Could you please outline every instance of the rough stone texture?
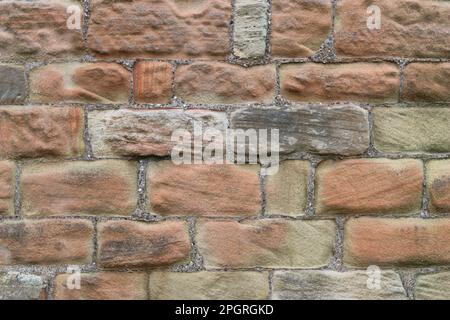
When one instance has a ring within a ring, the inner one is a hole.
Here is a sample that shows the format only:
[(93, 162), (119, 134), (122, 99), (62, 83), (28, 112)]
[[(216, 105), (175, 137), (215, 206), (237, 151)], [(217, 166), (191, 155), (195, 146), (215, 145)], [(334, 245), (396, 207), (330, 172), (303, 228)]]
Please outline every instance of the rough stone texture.
[(290, 100), (296, 101), (315, 102), (351, 101), (374, 102), (397, 102), (400, 85), (400, 73), (399, 68), (396, 64), (390, 63), (364, 63), (332, 64), (304, 63), (302, 64), (289, 64), (281, 66), (281, 92), (283, 96)]
[(35, 106), (31, 108), (27, 106), (23, 107), (19, 106), (10, 106), (6, 107), (0, 107), (0, 126), (1, 130), (0, 141), (0, 157), (5, 158), (25, 158), (48, 157), (72, 157), (79, 156), (84, 152), (83, 131), (84, 125), (82, 109), (71, 107), (66, 108), (52, 107), (43, 107)]
[(186, 58), (225, 58), (229, 50), (228, 34), (231, 17), (231, 1), (213, 0), (196, 0), (192, 1), (176, 0), (123, 0), (119, 1), (111, 0), (93, 0), (91, 4), (92, 9), (90, 23), (88, 43), (89, 47), (95, 54), (103, 56)]
[(450, 119), (450, 109), (442, 108), (409, 108), (375, 108), (373, 111), (374, 127), (374, 145), (377, 150), (384, 152), (428, 152), (433, 153), (446, 152), (450, 152), (450, 124), (448, 119)]
[(346, 265), (364, 267), (369, 265), (386, 266), (392, 266), (394, 265), (407, 266), (448, 265), (450, 261), (450, 249), (448, 245), (450, 238), (450, 221), (447, 219), (424, 219), (416, 218), (394, 219), (368, 218), (360, 218), (350, 220), (345, 224), (344, 243), (344, 261)]
[[(0, 298), (87, 299), (365, 299), (447, 297), (449, 275), (424, 275), (450, 271), (450, 132), (450, 4), (448, 0), (0, 0)], [(82, 273), (82, 290), (69, 290), (70, 265), (78, 265)], [(381, 30), (370, 30), (371, 8), (381, 7)], [(378, 275), (369, 265), (381, 267), (381, 291), (368, 288), (368, 280)], [(84, 23), (82, 30), (70, 30), (68, 23), (78, 8)]]
[(169, 103), (172, 95), (172, 79), (173, 81), (172, 66), (170, 63), (163, 62), (141, 61), (135, 65), (134, 72), (134, 94), (136, 102), (145, 103)]
[(192, 64), (179, 66), (176, 71), (175, 80), (175, 92), (178, 97), (189, 103), (230, 104), (255, 102), (268, 103), (273, 101), (275, 93), (275, 65), (256, 66), (247, 68), (240, 66), (217, 62), (196, 62)]
[(310, 164), (306, 161), (288, 160), (280, 163), (280, 165), (276, 174), (267, 175), (265, 180), (266, 200), (266, 210), (269, 215), (281, 215), (296, 216), (303, 215), (306, 206), (307, 194), (307, 183)]
[(46, 282), (45, 278), (35, 275), (17, 272), (9, 272), (7, 273), (0, 274), (0, 300), (42, 300), (46, 298), (46, 291), (45, 293)]
[(363, 153), (369, 147), (369, 134), (368, 111), (351, 104), (336, 106), (323, 106), (319, 105), (286, 107), (280, 108), (273, 107), (269, 108), (248, 108), (235, 111), (231, 116), (231, 128), (236, 129), (278, 129), (280, 138), (280, 155), (286, 155), (298, 152), (308, 152), (322, 154), (354, 155)]
[(0, 216), (5, 215), (10, 215), (14, 214), (14, 200), (15, 178), (15, 166), (12, 162), (6, 161), (0, 161)]
[[(347, 56), (391, 56), (429, 58), (450, 56), (450, 26), (448, 22), (450, 18), (450, 2), (443, 0), (401, 0), (397, 1), (385, 0), (380, 0), (375, 3), (361, 0), (343, 0), (338, 2), (335, 38), (335, 44), (338, 55)], [(380, 8), (381, 20), (381, 29), (368, 29), (368, 19), (374, 14), (367, 14), (369, 5), (376, 5)]]
[(259, 165), (233, 165), (229, 164), (217, 165), (200, 164), (196, 165), (175, 165), (170, 161), (151, 162), (148, 172), (147, 180), (149, 188), (149, 199), (152, 212), (163, 215), (225, 216), (254, 216), (261, 212), (261, 200), (258, 174), (259, 170)]
[(234, 25), (234, 54), (241, 58), (258, 58), (264, 56), (266, 49), (267, 25), (267, 18), (268, 4), (267, 0), (238, 0), (235, 2)]
[[(409, 101), (438, 102), (450, 102), (450, 63), (413, 63), (406, 65), (404, 73), (404, 88), (403, 90), (402, 99)], [(449, 34), (450, 32), (450, 26), (449, 28)]]
[(31, 57), (39, 59), (58, 57), (68, 57), (81, 54), (83, 44), (81, 30), (67, 28), (67, 20), (72, 15), (66, 12), (69, 6), (77, 6), (82, 14), (82, 9), (79, 1), (61, 0), (56, 1), (54, 0), (20, 0), (18, 1), (0, 1), (0, 59), (28, 58)]
[(52, 219), (46, 220), (5, 221), (0, 224), (0, 265), (11, 265), (34, 264), (42, 265), (61, 264), (83, 264), (91, 262), (93, 247), (93, 226), (90, 221), (69, 219)]
[(152, 267), (167, 266), (176, 263), (180, 263), (189, 259), (190, 243), (187, 224), (179, 221), (173, 221), (150, 224), (140, 222), (128, 221), (109, 221), (99, 224), (99, 238), (98, 261), (101, 267), (110, 268)]
[(191, 155), (199, 157), (203, 154), (200, 150), (192, 148), (191, 144), (195, 138), (203, 142), (203, 146), (208, 146), (211, 142), (194, 132), (194, 125), (198, 125), (206, 130), (208, 128), (224, 132), (227, 125), (226, 114), (224, 113), (202, 110), (194, 110), (184, 111), (175, 109), (143, 110), (119, 109), (121, 110), (93, 111), (89, 113), (90, 139), (94, 155), (98, 157), (127, 156), (139, 157), (144, 156), (170, 156), (172, 149), (180, 142), (172, 141), (172, 135), (177, 130), (188, 130), (191, 134), (191, 138), (184, 147), (191, 150)]
[(341, 161), (328, 160), (320, 164), (316, 173), (316, 213), (321, 214), (349, 214), (414, 213), (420, 211), (422, 194), (423, 170), (421, 161), (412, 159), (393, 160), (385, 159), (350, 159)]
[(450, 160), (434, 160), (427, 163), (427, 186), (429, 194), (429, 208), (431, 212), (436, 213), (446, 213), (450, 212)]
[(331, 2), (327, 0), (272, 0), (272, 28), (271, 37), (272, 53), (274, 56), (289, 57), (305, 57), (313, 55), (320, 47), (332, 30), (331, 26), (332, 22), (332, 9)]
[(83, 63), (51, 64), (35, 69), (31, 72), (30, 79), (30, 97), (33, 102), (76, 102), (127, 103), (130, 91), (131, 73), (119, 64), (103, 62), (96, 63)]
[(273, 292), (272, 297), (277, 300), (402, 300), (406, 299), (406, 294), (399, 275), (392, 271), (382, 271), (380, 274), (379, 288), (374, 287), (374, 283), (370, 282), (370, 274), (365, 271), (341, 272), (324, 270), (322, 271), (275, 271), (273, 281)]
[(56, 300), (147, 300), (148, 275), (141, 273), (129, 273), (101, 272), (99, 273), (85, 273), (81, 274), (80, 285), (80, 289), (69, 289), (74, 284), (69, 281), (71, 281), (70, 274), (63, 274), (56, 276), (55, 283), (54, 295)]
[(154, 272), (150, 274), (150, 300), (249, 300), (266, 299), (269, 291), (268, 272), (236, 272), (206, 272), (184, 273), (162, 272)]
[(105, 161), (85, 162), (80, 161), (36, 164), (23, 167), (21, 183), (22, 199), (22, 211), (25, 216), (72, 215), (83, 215), (88, 214), (99, 215), (103, 214), (116, 215), (130, 215), (136, 206), (137, 182), (137, 165), (131, 162), (115, 160), (103, 160)]
[[(24, 68), (19, 66), (9, 65), (0, 65), (0, 72), (1, 76), (0, 81), (0, 104), (20, 104), (24, 102), (26, 97), (26, 81)], [(0, 7), (2, 5), (0, 2)]]
[(333, 221), (292, 221), (277, 219), (268, 219), (266, 220), (250, 220), (241, 222), (233, 221), (208, 221), (199, 223), (198, 227), (197, 242), (206, 267), (222, 267), (245, 268), (259, 267), (276, 268), (317, 268), (327, 265), (331, 258), (335, 236), (335, 225)]
[(416, 280), (415, 291), (415, 298), (418, 300), (450, 300), (450, 272), (442, 272), (434, 274), (419, 275)]

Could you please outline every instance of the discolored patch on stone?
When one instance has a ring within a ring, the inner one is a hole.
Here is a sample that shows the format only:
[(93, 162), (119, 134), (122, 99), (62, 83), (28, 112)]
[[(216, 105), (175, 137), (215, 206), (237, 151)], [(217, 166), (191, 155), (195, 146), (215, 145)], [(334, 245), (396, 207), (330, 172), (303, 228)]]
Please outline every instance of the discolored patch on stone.
[(170, 161), (150, 163), (147, 178), (149, 192), (148, 196), (152, 212), (163, 215), (223, 216), (256, 216), (261, 210), (261, 199), (258, 173), (259, 165), (234, 165), (230, 164), (218, 165), (201, 164), (197, 165), (175, 165)]
[(7, 161), (0, 161), (0, 216), (5, 215), (14, 215), (14, 203), (15, 181), (15, 172), (16, 168), (14, 163)]
[(423, 169), (421, 161), (413, 159), (390, 160), (386, 159), (348, 159), (350, 160), (337, 161), (331, 160), (320, 163), (316, 175), (316, 187), (315, 194), (317, 214), (379, 214), (394, 213), (399, 214), (414, 213), (420, 211), (422, 195)]
[(399, 274), (392, 271), (380, 271), (379, 277), (379, 281), (375, 282), (371, 279), (372, 274), (366, 271), (340, 272), (325, 270), (317, 271), (313, 270), (309, 271), (275, 271), (273, 281), (273, 298), (277, 300), (404, 300), (407, 298)]
[(407, 108), (376, 108), (372, 110), (373, 118), (374, 140), (374, 145), (377, 150), (384, 152), (416, 152), (441, 153), (450, 151), (450, 124), (448, 120), (450, 117), (450, 110), (445, 108), (434, 107), (420, 108), (409, 107)]
[(245, 268), (261, 267), (272, 268), (317, 268), (327, 265), (331, 258), (335, 236), (335, 225), (333, 221), (290, 221), (278, 219), (267, 219), (265, 220), (250, 220), (241, 222), (233, 221), (206, 221), (199, 223), (197, 237), (198, 245), (206, 267), (222, 267)]
[(430, 211), (434, 213), (448, 213), (450, 209), (450, 161), (446, 160), (434, 160), (427, 163), (427, 184), (429, 195), (430, 201), (429, 206)]
[(157, 267), (170, 265), (183, 262), (189, 259), (190, 245), (187, 224), (183, 222), (173, 221), (152, 224), (130, 221), (110, 221), (99, 224), (99, 238), (98, 261), (101, 266), (107, 268), (134, 267)]
[(62, 101), (66, 102), (83, 103), (95, 102), (108, 103), (127, 103), (130, 93), (131, 73), (119, 64), (103, 62), (96, 63), (85, 63), (51, 64), (33, 70), (30, 75), (30, 97), (33, 102), (41, 102), (45, 103)]
[(93, 235), (94, 231), (92, 223), (86, 220), (60, 219), (52, 219), (50, 220), (43, 220), (7, 221), (0, 223), (0, 265), (23, 265), (27, 264), (38, 265), (77, 264), (86, 264), (91, 261), (93, 248)]
[(273, 107), (246, 108), (233, 112), (231, 116), (231, 129), (248, 129), (279, 129), (280, 155), (284, 156), (298, 152), (309, 152), (319, 154), (331, 154), (354, 155), (363, 153), (369, 147), (369, 124), (367, 111), (352, 104), (336, 106), (324, 106), (318, 105), (285, 107), (281, 108)]
[(131, 215), (136, 206), (137, 200), (137, 164), (133, 162), (117, 160), (103, 160), (94, 162), (76, 161), (68, 162), (33, 164), (23, 168), (21, 181), (22, 203), (22, 212), (26, 216), (75, 215)]
[(450, 63), (411, 63), (406, 66), (404, 72), (404, 87), (402, 97), (405, 101), (428, 102), (450, 102)]
[(439, 272), (439, 273), (419, 275), (416, 280), (415, 290), (414, 295), (417, 300), (450, 300), (450, 272)]
[(152, 272), (150, 275), (150, 283), (149, 287), (151, 300), (258, 300), (267, 298), (269, 290), (268, 272), (253, 272), (225, 271), (227, 272), (201, 271), (203, 272), (186, 273), (164, 272)]
[(307, 193), (307, 182), (309, 171), (309, 162), (305, 161), (289, 160), (280, 163), (278, 168), (269, 169), (269, 175), (267, 175), (265, 179), (266, 197), (266, 210), (269, 215), (279, 215), (298, 216), (303, 215), (306, 207)]
[(74, 275), (68, 274), (61, 274), (56, 277), (55, 282), (54, 295), (56, 300), (147, 300), (148, 277), (146, 274), (140, 273), (112, 272), (100, 272), (98, 273), (82, 273), (79, 284), (79, 289), (75, 289), (71, 278)]
[(422, 266), (447, 265), (450, 260), (450, 249), (448, 245), (450, 238), (450, 221), (446, 219), (431, 219), (409, 218), (399, 219), (377, 218), (360, 218), (350, 220), (345, 224), (344, 243), (344, 264), (351, 266), (366, 267), (370, 265), (385, 266)]
[(238, 0), (235, 2), (234, 23), (234, 54), (241, 58), (259, 58), (264, 56), (266, 49), (267, 26), (268, 22), (267, 12), (268, 10), (268, 4), (267, 0)]
[[(173, 148), (180, 144), (193, 155), (201, 157), (204, 149), (194, 149), (192, 144), (195, 137), (205, 147), (215, 142), (211, 139), (204, 139), (203, 135), (194, 132), (195, 125), (201, 127), (203, 134), (208, 129), (213, 129), (219, 132), (225, 132), (227, 121), (225, 113), (202, 110), (193, 110), (185, 111), (174, 109), (142, 110), (121, 109), (119, 110), (93, 111), (89, 113), (90, 139), (94, 155), (98, 157), (130, 156), (134, 157), (147, 156), (167, 156), (171, 155)], [(172, 139), (178, 137), (175, 132), (190, 132), (190, 136), (185, 143)], [(217, 140), (217, 146), (224, 149), (224, 144)]]
[(172, 66), (170, 63), (163, 62), (141, 61), (135, 65), (134, 72), (134, 94), (136, 102), (145, 103), (169, 103), (172, 95), (172, 79), (173, 81)]
[(0, 300), (44, 300), (46, 297), (46, 280), (44, 277), (32, 274), (11, 271), (11, 272), (0, 274)]
[(20, 104), (24, 102), (26, 98), (26, 84), (25, 71), (23, 67), (16, 66), (12, 65), (0, 65), (0, 104)]

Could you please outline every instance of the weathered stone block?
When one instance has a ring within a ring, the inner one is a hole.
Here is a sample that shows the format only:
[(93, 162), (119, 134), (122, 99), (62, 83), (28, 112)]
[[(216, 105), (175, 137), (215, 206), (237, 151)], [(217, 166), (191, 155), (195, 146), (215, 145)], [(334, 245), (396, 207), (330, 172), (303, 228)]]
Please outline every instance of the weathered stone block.
[(370, 274), (365, 271), (341, 272), (324, 270), (322, 271), (275, 271), (273, 281), (273, 299), (288, 300), (288, 299), (297, 300), (406, 300), (406, 294), (399, 275), (392, 271), (381, 271), (379, 281), (375, 283), (369, 278)]
[(298, 216), (303, 215), (306, 207), (307, 193), (307, 183), (309, 171), (309, 162), (305, 161), (289, 160), (280, 163), (277, 172), (266, 176), (265, 182), (266, 198), (266, 210), (269, 215), (279, 215)]
[(150, 283), (149, 287), (151, 300), (237, 300), (266, 299), (268, 294), (269, 289), (268, 272), (245, 272), (233, 271), (219, 272), (209, 271), (207, 272), (181, 273), (167, 272), (152, 272), (150, 275)]
[(331, 154), (354, 155), (363, 153), (369, 147), (369, 134), (368, 111), (351, 104), (337, 106), (299, 106), (278, 108), (274, 107), (266, 108), (261, 107), (241, 109), (232, 113), (231, 118), (231, 128), (236, 129), (278, 129), (280, 138), (280, 155), (287, 155), (297, 152), (308, 152), (320, 154)]
[(84, 150), (83, 132), (84, 130), (84, 120), (82, 108), (71, 107), (63, 108), (51, 106), (52, 107), (28, 106), (6, 106), (0, 108), (0, 126), (1, 130), (0, 141), (0, 157), (9, 158), (50, 158), (54, 157), (59, 158), (80, 156)]
[(268, 19), (267, 15), (268, 9), (268, 4), (267, 0), (238, 0), (235, 2), (234, 25), (234, 54), (241, 58), (259, 58), (264, 56), (266, 49), (266, 43)]
[(113, 103), (127, 103), (130, 92), (131, 73), (119, 64), (113, 63), (100, 62), (98, 63), (83, 63), (53, 64), (47, 65), (36, 69), (31, 72), (30, 79), (30, 97), (32, 101), (46, 103), (59, 101), (85, 103), (90, 102)]
[(266, 65), (249, 67), (245, 67), (217, 62), (196, 62), (189, 65), (183, 65), (178, 67), (175, 75), (175, 92), (178, 97), (189, 103), (208, 104), (237, 104), (257, 102), (264, 103), (269, 103), (273, 101), (275, 94), (275, 86), (276, 78), (274, 65)]
[(9, 272), (4, 274), (0, 274), (0, 300), (41, 300), (46, 298), (46, 280), (44, 277), (36, 275), (17, 272)]
[(74, 215), (84, 215), (88, 214), (101, 215), (131, 215), (136, 206), (137, 200), (137, 164), (132, 162), (116, 160), (101, 160), (92, 162), (80, 161), (32, 164), (23, 168), (21, 183), (23, 214), (27, 216)]
[(279, 57), (305, 57), (310, 56), (317, 52), (332, 30), (332, 6), (330, 1), (326, 0), (272, 0), (272, 30), (271, 34), (272, 54)]
[(444, 108), (419, 108), (410, 107), (406, 108), (374, 108), (373, 113), (374, 145), (377, 150), (384, 152), (422, 152), (437, 153), (450, 151), (450, 109)]
[(180, 221), (172, 221), (150, 224), (132, 221), (109, 221), (99, 224), (99, 238), (98, 261), (101, 266), (107, 268), (162, 267), (177, 263), (181, 263), (189, 259), (190, 243), (187, 224)]
[(333, 102), (337, 101), (372, 102), (397, 102), (400, 86), (400, 71), (398, 66), (392, 63), (363, 63), (333, 64), (303, 63), (301, 64), (289, 64), (281, 66), (281, 92), (283, 96), (290, 100), (308, 102)]
[(89, 29), (88, 46), (96, 55), (112, 57), (153, 57), (176, 58), (225, 58), (229, 50), (228, 30), (231, 17), (231, 2), (220, 0), (196, 0), (192, 1), (176, 0), (128, 0), (124, 1), (108, 0), (94, 0), (91, 4), (92, 9)]
[(204, 260), (206, 267), (213, 267), (252, 268), (256, 267), (277, 268), (316, 268), (326, 266), (331, 259), (335, 237), (335, 225), (333, 221), (326, 220), (316, 221), (293, 221), (277, 219), (266, 219), (262, 220), (230, 221), (206, 221), (199, 223), (197, 238), (199, 248)]
[(152, 162), (149, 167), (147, 178), (149, 189), (149, 200), (152, 212), (163, 215), (223, 216), (256, 216), (261, 210), (261, 199), (258, 173), (259, 165), (234, 165), (230, 164), (216, 165), (201, 164), (197, 165), (176, 165), (169, 161)]
[(88, 116), (90, 127), (90, 139), (94, 155), (98, 157), (131, 156), (135, 157), (144, 156), (170, 156), (173, 147), (179, 143), (172, 141), (172, 135), (178, 130), (185, 130), (191, 134), (191, 140), (187, 141), (188, 145), (183, 145), (187, 150), (191, 150), (191, 154), (200, 157), (203, 149), (199, 150), (193, 147), (194, 138), (202, 142), (204, 147), (212, 143), (194, 132), (194, 126), (198, 125), (204, 129), (213, 129), (219, 132), (225, 132), (227, 121), (225, 113), (202, 110), (194, 110), (184, 111), (175, 109), (143, 110), (119, 109), (121, 110), (91, 111)]
[[(70, 0), (60, 0), (56, 1), (40, 0), (18, 0), (16, 1), (0, 1), (0, 59), (22, 59), (26, 58), (43, 59), (58, 57), (68, 57), (81, 55), (83, 46), (82, 30), (76, 28), (68, 29), (68, 20), (74, 12), (80, 12), (80, 19), (83, 11), (80, 1)], [(69, 13), (68, 8), (76, 8)], [(83, 23), (81, 18), (80, 23)]]
[[(24, 68), (18, 66), (8, 65), (0, 65), (0, 104), (20, 104), (24, 102), (26, 97), (26, 84), (25, 73)], [(1, 42), (1, 35), (0, 37), (0, 44)]]
[[(335, 44), (338, 56), (380, 56), (393, 57), (391, 56), (426, 58), (450, 57), (450, 23), (450, 2), (443, 0), (402, 0), (398, 1), (384, 0), (379, 0), (373, 3), (363, 0), (344, 0), (338, 2), (335, 36)], [(378, 13), (382, 21), (379, 28), (373, 24)], [(376, 5), (380, 11), (368, 11), (370, 5)]]

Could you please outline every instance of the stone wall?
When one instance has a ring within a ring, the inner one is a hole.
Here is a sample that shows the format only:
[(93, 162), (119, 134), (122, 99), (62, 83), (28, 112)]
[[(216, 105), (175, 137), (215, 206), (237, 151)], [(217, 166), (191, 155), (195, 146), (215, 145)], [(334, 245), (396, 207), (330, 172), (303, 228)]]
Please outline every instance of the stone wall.
[[(450, 57), (450, 1), (440, 0), (228, 0), (0, 0), (0, 299), (411, 299), (450, 298)], [(191, 132), (194, 124), (219, 130), (279, 128), (281, 164), (274, 175), (266, 163), (176, 164), (171, 161), (174, 132), (181, 129)]]

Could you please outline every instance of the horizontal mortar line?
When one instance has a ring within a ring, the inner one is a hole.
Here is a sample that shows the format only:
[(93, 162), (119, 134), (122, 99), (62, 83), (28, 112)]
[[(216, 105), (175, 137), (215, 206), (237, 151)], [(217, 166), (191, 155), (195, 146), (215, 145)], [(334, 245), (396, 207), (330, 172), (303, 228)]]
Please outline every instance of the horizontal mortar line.
[[(285, 155), (287, 156), (280, 155), (280, 162), (293, 160), (304, 161), (312, 161), (323, 162), (329, 160), (345, 160), (360, 159), (393, 159), (391, 160), (411, 159), (427, 161), (432, 160), (446, 160), (450, 159), (450, 153), (416, 153), (412, 154), (404, 153), (382, 153), (378, 152), (374, 149), (375, 153), (371, 154), (349, 155), (343, 155), (335, 154), (323, 155), (311, 153), (306, 153), (293, 156)], [(66, 162), (90, 162), (113, 161), (125, 161), (132, 162), (147, 161), (152, 162), (167, 161), (171, 160), (170, 157), (159, 157), (155, 156), (143, 157), (100, 157), (95, 155), (90, 157), (62, 158), (0, 158), (0, 161), (8, 161), (15, 162), (24, 166), (30, 166), (36, 164), (56, 164)], [(246, 163), (244, 164), (235, 162), (229, 165), (264, 165), (260, 162), (254, 163)], [(225, 165), (223, 164), (215, 164), (218, 165)]]
[[(316, 213), (312, 215), (304, 215), (296, 217), (292, 217), (284, 215), (277, 215), (265, 216), (272, 219), (281, 219), (293, 221), (326, 221), (333, 220), (337, 218), (352, 219), (363, 218), (361, 217), (370, 218), (387, 218), (391, 219), (414, 218), (421, 218), (421, 212), (407, 213), (350, 213)], [(316, 205), (318, 201), (314, 201), (314, 205)], [(450, 212), (448, 215), (450, 216)]]
[(0, 217), (0, 222), (5, 221), (28, 221), (51, 220), (65, 219), (68, 220), (72, 219), (77, 220), (91, 220), (98, 219), (98, 222), (113, 221), (133, 221), (155, 223), (169, 221), (184, 221), (188, 222), (189, 219), (196, 218), (199, 222), (204, 221), (236, 221), (240, 222), (245, 221), (273, 220), (278, 219), (283, 219), (289, 221), (306, 221), (310, 220), (319, 221), (324, 220), (328, 221), (333, 220), (337, 216), (323, 217), (300, 216), (296, 218), (287, 216), (281, 217), (262, 216), (258, 215), (252, 216), (220, 216), (216, 217), (210, 216), (195, 216), (191, 215), (185, 216), (181, 215), (167, 216), (153, 216), (152, 218), (148, 219), (136, 216), (119, 216), (97, 215), (76, 215), (72, 216), (68, 215), (38, 216), (27, 216), (24, 213), (22, 217), (12, 216), (4, 216)]
[(413, 154), (405, 153), (384, 153), (378, 152), (375, 148), (374, 150), (376, 153), (372, 155), (368, 156), (364, 155), (361, 157), (355, 157), (355, 159), (359, 159), (363, 158), (372, 159), (382, 158), (393, 159), (406, 159), (429, 160), (444, 160), (449, 158), (450, 157), (450, 153), (411, 153)]
[(42, 66), (52, 64), (75, 63), (99, 63), (103, 62), (110, 63), (115, 63), (123, 65), (129, 64), (133, 64), (140, 61), (155, 62), (165, 62), (174, 63), (178, 65), (186, 65), (201, 62), (220, 62), (228, 64), (241, 66), (245, 65), (254, 66), (267, 65), (277, 63), (283, 64), (298, 63), (314, 63), (327, 65), (328, 64), (341, 64), (364, 62), (389, 62), (396, 63), (402, 60), (408, 64), (413, 63), (429, 62), (436, 63), (449, 62), (450, 58), (446, 57), (427, 57), (423, 58), (413, 57), (389, 56), (346, 57), (337, 57), (332, 60), (323, 60), (314, 58), (313, 56), (309, 57), (285, 58), (281, 57), (272, 57), (261, 59), (229, 59), (228, 57), (221, 59), (210, 59), (206, 58), (190, 59), (165, 58), (163, 57), (156, 58), (148, 57), (133, 57), (129, 56), (105, 58), (92, 55), (81, 55), (67, 58), (33, 59), (0, 59), (0, 63), (23, 65), (32, 64), (31, 69), (38, 68)]
[(429, 107), (443, 108), (447, 106), (450, 106), (450, 100), (446, 102), (447, 101), (413, 101), (401, 100), (403, 101), (395, 102), (388, 103), (390, 102), (388, 102), (376, 104), (372, 104), (374, 108), (396, 108), (394, 107), (401, 108), (431, 108)]
[(390, 56), (377, 56), (355, 57), (350, 57), (338, 56), (332, 60), (316, 60), (312, 57), (301, 58), (303, 57), (293, 58), (273, 57), (267, 61), (270, 63), (279, 63), (283, 64), (290, 63), (304, 63), (311, 62), (324, 65), (331, 64), (343, 64), (363, 62), (374, 62), (372, 63), (387, 62), (396, 63), (400, 62), (413, 63), (428, 62), (439, 63), (446, 62), (450, 61), (450, 58), (446, 57), (432, 57), (422, 58), (412, 57)]
[[(76, 264), (46, 265), (8, 265), (0, 266), (0, 272), (12, 272), (17, 271), (44, 275), (49, 273), (66, 274), (69, 266), (75, 265), (80, 268), (81, 273), (99, 273), (103, 272), (124, 273), (137, 272), (151, 274), (156, 272), (179, 273), (185, 274), (205, 272), (257, 272), (261, 273), (265, 272), (294, 271), (333, 271), (339, 273), (346, 273), (358, 271), (366, 271), (368, 267), (353, 267), (344, 265), (346, 270), (337, 270), (329, 268), (328, 266), (311, 268), (305, 267), (253, 267), (207, 267), (203, 270), (191, 271), (178, 271), (170, 270), (171, 266), (148, 267), (142, 268), (133, 267), (131, 268), (101, 268), (94, 264), (80, 265)], [(392, 265), (390, 266), (379, 266), (382, 271), (392, 271), (397, 273), (404, 272), (414, 272), (418, 275), (445, 272), (450, 270), (450, 265), (412, 266), (398, 266)]]
[(230, 104), (210, 104), (183, 102), (172, 104), (151, 104), (129, 103), (107, 104), (87, 102), (63, 102), (65, 101), (47, 103), (34, 101), (22, 104), (6, 104), (0, 105), (0, 108), (5, 107), (61, 107), (84, 108), (89, 112), (96, 111), (109, 111), (129, 109), (146, 111), (147, 110), (157, 111), (160, 110), (191, 110), (195, 109), (217, 111), (239, 111), (248, 108), (266, 108), (272, 111), (286, 111), (282, 107), (318, 107), (331, 107), (344, 106), (351, 104), (365, 109), (374, 108), (428, 108), (432, 107), (441, 108), (450, 107), (450, 101), (439, 101), (435, 102), (431, 101), (405, 101), (395, 102), (385, 101), (376, 103), (365, 101), (299, 101), (282, 99), (284, 100), (266, 103), (255, 102)]
[(96, 219), (100, 222), (119, 221), (126, 221), (145, 222), (151, 224), (155, 224), (163, 222), (178, 221), (188, 222), (189, 219), (196, 218), (197, 222), (216, 221), (232, 222), (234, 221), (239, 223), (276, 220), (293, 221), (291, 222), (300, 221), (333, 221), (337, 218), (354, 219), (363, 218), (386, 219), (399, 219), (415, 218), (421, 220), (437, 220), (450, 218), (450, 213), (430, 213), (430, 217), (422, 217), (421, 212), (401, 214), (389, 213), (384, 214), (374, 213), (360, 214), (356, 213), (303, 215), (298, 217), (261, 215), (249, 217), (241, 216), (234, 217), (226, 216), (217, 217), (205, 216), (178, 216), (164, 217), (154, 216), (151, 218), (147, 218), (135, 216), (112, 216), (100, 215), (96, 216), (88, 215), (84, 216), (80, 215), (72, 216), (68, 215), (46, 216), (32, 216), (28, 217), (24, 214), (22, 217), (12, 216), (4, 216), (0, 217), (0, 223), (5, 222), (28, 222), (46, 220), (87, 220), (92, 221)]
[[(141, 61), (148, 62), (166, 62), (181, 65), (185, 65), (200, 62), (220, 62), (229, 64), (229, 56), (215, 59), (206, 58), (188, 59), (175, 58), (157, 57), (153, 58), (151, 57), (121, 56), (102, 57), (100, 56), (96, 57), (95, 54), (89, 53), (85, 54), (75, 55), (67, 57), (37, 58), (29, 57), (31, 58), (10, 58), (0, 59), (0, 63), (30, 65), (30, 69), (38, 68), (45, 65), (54, 64), (77, 63), (99, 63), (103, 62), (110, 63), (116, 63), (124, 66), (129, 66)], [(248, 60), (254, 62), (257, 60)]]

